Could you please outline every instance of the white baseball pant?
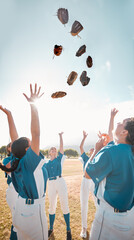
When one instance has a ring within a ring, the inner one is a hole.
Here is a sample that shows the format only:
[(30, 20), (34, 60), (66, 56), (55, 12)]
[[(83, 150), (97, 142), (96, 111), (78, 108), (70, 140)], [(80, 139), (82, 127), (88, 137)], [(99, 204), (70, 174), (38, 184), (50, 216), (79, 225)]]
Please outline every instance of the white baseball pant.
[(108, 203), (101, 201), (97, 208), (97, 212), (96, 213), (95, 218), (92, 225), (89, 239), (92, 240), (134, 240), (134, 207), (129, 211), (121, 213), (114, 212), (114, 209)]
[[(81, 208), (81, 213), (82, 223), (82, 227), (87, 229), (87, 221), (88, 205), (89, 194), (90, 192), (93, 193), (94, 191), (94, 182), (90, 179), (86, 179), (88, 178), (83, 177), (81, 184), (80, 196)], [(96, 198), (94, 195), (94, 202), (96, 205)]]
[[(13, 216), (14, 208), (15, 210), (16, 201), (18, 197), (18, 194), (15, 189), (12, 183), (12, 181), (8, 186), (7, 190), (6, 191), (6, 200), (9, 207), (11, 211), (12, 216)], [(16, 232), (17, 232), (17, 230), (13, 225), (13, 231)]]
[(16, 192), (12, 183), (12, 181), (8, 186), (7, 190), (6, 191), (6, 200), (8, 205), (10, 209), (12, 214), (13, 214), (14, 206), (15, 208), (16, 201), (18, 197), (18, 193)]
[(13, 224), (17, 229), (17, 234), (18, 240), (48, 240), (48, 228), (46, 215), (45, 210), (45, 197), (39, 199), (35, 199), (33, 204), (30, 205), (26, 204), (26, 199), (22, 198), (19, 196), (16, 202), (15, 213), (14, 211), (13, 220)]
[(57, 194), (59, 197), (60, 203), (63, 214), (68, 214), (69, 212), (68, 201), (68, 197), (67, 186), (65, 181), (63, 177), (59, 178), (59, 177), (55, 180), (49, 180), (48, 183), (48, 190), (49, 206), (49, 214), (55, 214), (57, 203)]

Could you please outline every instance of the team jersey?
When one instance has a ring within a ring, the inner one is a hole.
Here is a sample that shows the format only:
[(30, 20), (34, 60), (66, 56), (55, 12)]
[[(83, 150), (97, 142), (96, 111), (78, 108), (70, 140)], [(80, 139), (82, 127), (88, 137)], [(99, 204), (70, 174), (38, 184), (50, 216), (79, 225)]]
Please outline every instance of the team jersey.
[(116, 145), (112, 142), (100, 150), (96, 155), (93, 162), (88, 162), (88, 163), (86, 167), (86, 171), (90, 177), (91, 177), (95, 184), (96, 188), (96, 195), (97, 193), (97, 189), (100, 183), (104, 178), (105, 180), (104, 199), (113, 207), (123, 211), (129, 210), (133, 207), (134, 203), (134, 155), (132, 152), (131, 145), (125, 144), (120, 144)]
[(20, 160), (17, 169), (13, 172), (11, 173), (12, 179), (13, 184), (15, 189), (19, 194), (22, 198), (38, 199), (44, 196), (46, 191), (46, 186), (48, 175), (46, 170), (43, 166), (45, 162), (44, 160), (44, 156), (40, 153), (39, 157), (29, 146), (29, 149), (27, 150), (25, 155)]
[(43, 168), (45, 167), (47, 170), (48, 174), (48, 178), (59, 176), (61, 176), (62, 172), (62, 166), (65, 159), (65, 155), (64, 155), (60, 153), (59, 154), (54, 160), (51, 161), (50, 159), (47, 163), (46, 162)]
[(84, 151), (83, 153), (79, 159), (82, 163), (83, 165), (83, 172), (85, 170), (85, 166), (87, 162), (89, 159), (89, 158)]
[[(13, 161), (14, 158), (11, 152), (10, 156), (9, 156), (3, 160), (3, 165), (5, 165), (6, 166), (9, 162)], [(8, 185), (12, 182), (11, 173), (6, 173), (5, 171), (5, 176), (7, 179), (7, 183)]]

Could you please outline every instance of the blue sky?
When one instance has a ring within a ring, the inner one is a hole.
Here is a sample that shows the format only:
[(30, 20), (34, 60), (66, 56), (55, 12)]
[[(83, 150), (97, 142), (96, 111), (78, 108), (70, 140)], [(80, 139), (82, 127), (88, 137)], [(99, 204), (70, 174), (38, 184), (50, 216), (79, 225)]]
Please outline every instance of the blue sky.
[[(119, 108), (119, 113), (117, 119), (130, 115), (134, 115), (133, 109), (134, 97), (134, 31), (133, 27), (134, 19), (134, 0), (128, 0), (48, 0), (50, 1), (42, 0), (0, 0), (0, 82), (1, 86), (0, 91), (0, 103), (12, 111), (20, 137), (21, 136), (30, 136), (30, 113), (29, 106), (21, 93), (25, 92), (29, 95), (29, 83), (33, 83), (37, 82), (45, 93), (38, 106), (39, 110), (41, 125), (41, 147), (45, 148), (49, 145), (57, 145), (59, 140), (58, 135), (58, 131), (64, 131), (64, 142), (68, 145), (74, 144), (79, 145), (82, 137), (82, 130), (85, 129), (89, 133), (87, 144), (96, 141), (96, 133), (99, 129), (103, 131), (107, 131), (109, 118), (111, 107), (115, 107)], [(9, 139), (8, 126), (4, 115), (0, 113), (1, 122), (0, 127), (0, 145), (8, 144)], [(56, 15), (57, 11), (60, 7), (69, 9), (69, 22), (64, 26), (59, 20)], [(74, 37), (70, 34), (71, 26), (75, 20), (80, 21), (84, 28), (79, 34), (81, 38)], [(78, 79), (84, 69), (91, 80), (87, 86), (83, 87)], [(71, 87), (67, 83), (67, 78), (71, 71), (75, 71), (79, 74), (76, 81)], [(51, 99), (51, 94), (59, 90), (67, 91), (67, 96), (62, 99)], [(53, 49), (55, 44), (63, 45), (63, 51), (61, 55), (53, 59)], [(84, 44), (87, 46), (87, 52), (78, 58), (74, 56), (79, 47)], [(86, 59), (89, 54), (93, 59), (93, 66), (90, 70), (86, 65)]]

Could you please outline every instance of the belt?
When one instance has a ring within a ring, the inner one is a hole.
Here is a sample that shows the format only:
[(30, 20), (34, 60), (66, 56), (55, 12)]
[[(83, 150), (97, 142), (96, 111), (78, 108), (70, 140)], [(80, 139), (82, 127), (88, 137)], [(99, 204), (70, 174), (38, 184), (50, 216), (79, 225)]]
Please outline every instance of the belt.
[(26, 199), (25, 202), (25, 204), (29, 205), (34, 204), (34, 199)]
[(42, 198), (34, 199), (26, 198), (28, 199), (23, 198), (20, 196), (17, 197), (21, 200), (19, 201), (21, 201), (27, 205), (37, 204), (45, 200), (45, 193), (44, 196)]
[[(117, 213), (120, 213), (127, 212), (127, 210), (120, 210), (116, 208), (115, 208), (110, 205), (111, 208), (113, 208), (113, 211)], [(97, 199), (97, 200), (98, 205), (102, 204), (101, 203), (100, 199)]]
[(50, 177), (49, 180), (55, 180), (62, 177), (61, 174), (60, 176)]

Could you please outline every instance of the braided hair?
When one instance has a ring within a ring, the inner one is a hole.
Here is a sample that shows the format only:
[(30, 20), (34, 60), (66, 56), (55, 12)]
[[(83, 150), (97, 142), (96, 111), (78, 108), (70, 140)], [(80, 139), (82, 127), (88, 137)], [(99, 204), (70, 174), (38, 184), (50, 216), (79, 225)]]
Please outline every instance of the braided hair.
[(12, 163), (12, 166), (9, 168), (8, 168), (2, 164), (0, 162), (0, 168), (4, 171), (8, 172), (12, 172), (16, 170), (18, 166), (20, 159), (24, 156), (26, 152), (26, 148), (29, 147), (29, 143), (27, 138), (26, 137), (22, 137), (18, 139), (13, 142), (11, 147), (11, 151), (13, 155), (15, 158)]
[(128, 134), (126, 138), (126, 142), (131, 145), (132, 145), (132, 150), (134, 154), (134, 118), (130, 118), (126, 123), (125, 128), (128, 132)]

